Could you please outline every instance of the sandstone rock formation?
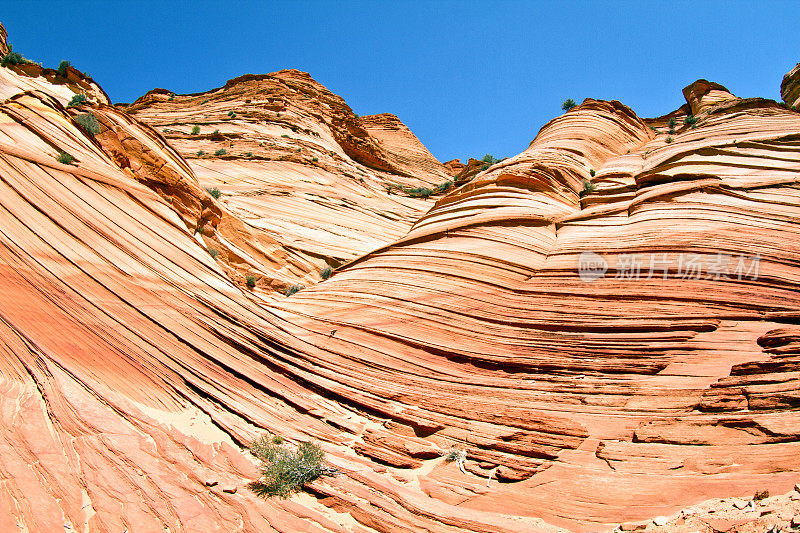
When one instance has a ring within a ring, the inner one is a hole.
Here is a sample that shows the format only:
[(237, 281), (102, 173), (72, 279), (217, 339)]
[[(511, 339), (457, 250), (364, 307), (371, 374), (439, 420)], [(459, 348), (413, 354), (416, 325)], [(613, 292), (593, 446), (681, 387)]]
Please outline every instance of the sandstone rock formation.
[(785, 103), (789, 106), (795, 108), (800, 104), (800, 63), (798, 63), (791, 71), (784, 76), (781, 86), (781, 95)]
[[(3, 67), (0, 77), (0, 320), (0, 531), (126, 530), (495, 532), (611, 529), (622, 523), (681, 530), (679, 511), (704, 500), (788, 492), (800, 478), (800, 293), (800, 179), (800, 115), (771, 100), (737, 98), (720, 85), (701, 80), (684, 90), (688, 105), (663, 117), (643, 120), (622, 103), (590, 100), (547, 123), (524, 152), (476, 173), (463, 185), (424, 199), (409, 197), (408, 188), (432, 186), (453, 178), (394, 116), (355, 117), (340, 98), (298, 71), (243, 77), (198, 96), (153, 91), (129, 106), (113, 107), (98, 96), (82, 108), (64, 108), (71, 87), (40, 72)], [(244, 485), (258, 474), (244, 446), (265, 430), (294, 442), (316, 439), (342, 474), (317, 481), (291, 500), (258, 500)], [(316, 282), (322, 264), (342, 265), (331, 278), (284, 299), (272, 291), (294, 281)], [(452, 448), (465, 451), (464, 472), (440, 456)], [(101, 131), (91, 134), (76, 117), (94, 113)], [(241, 285), (247, 271), (264, 279), (254, 292)], [(73, 155), (71, 164), (57, 161), (60, 151)], [(221, 189), (219, 202), (206, 188)]]

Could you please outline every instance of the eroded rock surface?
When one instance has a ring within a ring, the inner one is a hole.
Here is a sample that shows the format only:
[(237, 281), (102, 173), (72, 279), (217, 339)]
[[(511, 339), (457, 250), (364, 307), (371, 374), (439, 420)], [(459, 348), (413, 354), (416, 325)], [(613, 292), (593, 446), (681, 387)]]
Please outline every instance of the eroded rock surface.
[[(387, 185), (430, 186), (452, 178), (393, 116), (357, 117), (310, 78), (295, 71), (244, 77), (200, 96), (153, 91), (123, 111), (100, 102), (65, 110), (61, 84), (12, 69), (0, 69), (2, 90), (12, 93), (0, 106), (0, 503), (0, 530), (91, 530), (468, 531), (491, 532), (611, 529), (621, 523), (665, 528), (700, 527), (676, 514), (706, 499), (789, 492), (800, 476), (799, 277), (800, 115), (771, 100), (738, 98), (704, 79), (686, 88), (687, 105), (664, 117), (645, 121), (621, 103), (589, 100), (545, 125), (526, 151), (478, 172), (465, 184), (425, 199), (388, 191)], [(260, 501), (244, 486), (257, 472), (243, 446), (266, 429), (294, 443), (315, 438), (343, 474), (314, 482), (307, 493), (285, 500)], [(320, 264), (350, 261), (325, 281), (284, 299), (243, 288), (236, 261), (210, 255), (207, 247), (228, 244), (240, 230), (239, 247), (264, 245), (246, 259), (278, 283), (311, 278)], [(75, 121), (83, 112), (95, 113), (102, 130), (93, 136)], [(440, 456), (453, 447), (465, 452), (464, 471)], [(583, 256), (606, 270), (581, 270)], [(68, 165), (55, 160), (61, 150), (76, 158)], [(204, 188), (220, 187), (218, 202)], [(330, 239), (309, 231), (342, 233)]]

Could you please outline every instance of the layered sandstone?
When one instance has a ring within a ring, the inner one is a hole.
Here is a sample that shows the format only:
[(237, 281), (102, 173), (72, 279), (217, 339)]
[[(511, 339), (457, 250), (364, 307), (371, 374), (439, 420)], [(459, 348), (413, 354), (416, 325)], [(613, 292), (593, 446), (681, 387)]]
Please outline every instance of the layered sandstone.
[(791, 71), (784, 76), (781, 86), (781, 96), (786, 104), (795, 109), (800, 103), (800, 63), (798, 63)]
[[(800, 115), (771, 100), (737, 98), (718, 84), (701, 80), (683, 90), (688, 104), (664, 117), (643, 120), (622, 103), (589, 100), (545, 125), (527, 149), (426, 200), (406, 191), (452, 179), (395, 116), (355, 117), (341, 99), (299, 71), (242, 77), (208, 93), (182, 96), (155, 90), (125, 109), (99, 101), (65, 110), (63, 84), (16, 69), (0, 69), (6, 98), (0, 105), (0, 493), (0, 529), (292, 531), (594, 531), (656, 518), (669, 530), (705, 527), (677, 513), (706, 499), (789, 491), (800, 476), (800, 331), (799, 327)], [(259, 500), (244, 487), (257, 473), (243, 446), (265, 430), (294, 442), (317, 439), (341, 474), (312, 483), (308, 492), (288, 500)], [(317, 267), (343, 264), (331, 278), (287, 298), (272, 298), (284, 283), (318, 281)], [(582, 256), (605, 261), (606, 270), (588, 278), (580, 269)], [(453, 446), (466, 452), (463, 471), (440, 456)], [(95, 114), (102, 130), (93, 136), (75, 119), (85, 113)], [(253, 292), (243, 286), (244, 273), (258, 273), (260, 283)], [(76, 157), (70, 165), (55, 160), (61, 150)], [(218, 202), (205, 189), (217, 186), (223, 192)]]

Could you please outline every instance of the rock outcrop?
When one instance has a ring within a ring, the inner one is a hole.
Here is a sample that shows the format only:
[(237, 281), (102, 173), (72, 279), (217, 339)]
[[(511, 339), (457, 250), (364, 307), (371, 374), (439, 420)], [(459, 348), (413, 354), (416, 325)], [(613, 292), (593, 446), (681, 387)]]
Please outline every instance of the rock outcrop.
[(781, 86), (781, 96), (786, 104), (795, 109), (800, 103), (800, 63), (798, 63), (791, 71), (784, 76)]
[[(155, 90), (127, 107), (112, 107), (98, 97), (83, 107), (65, 109), (64, 84), (32, 72), (3, 68), (0, 76), (0, 192), (0, 531), (123, 530), (502, 532), (649, 528), (699, 528), (710, 513), (700, 505), (695, 521), (677, 513), (708, 499), (787, 493), (800, 478), (800, 328), (800, 179), (800, 115), (769, 99), (738, 99), (720, 85), (701, 80), (683, 90), (688, 104), (664, 117), (643, 120), (621, 102), (588, 100), (545, 125), (527, 149), (425, 199), (410, 197), (412, 188), (430, 187), (453, 178), (394, 116), (356, 117), (337, 96), (298, 71), (242, 77), (210, 92), (186, 96)], [(258, 474), (245, 445), (266, 430), (294, 443), (314, 438), (342, 474), (316, 481), (293, 499), (260, 501), (245, 485)], [(317, 266), (342, 264), (332, 277), (285, 299), (268, 290), (296, 280), (317, 281)], [(267, 279), (252, 292), (241, 281), (247, 271)], [(92, 112), (101, 130), (92, 134), (76, 117)], [(442, 456), (450, 449), (462, 451), (464, 459), (448, 463)], [(213, 258), (211, 245), (232, 250)]]

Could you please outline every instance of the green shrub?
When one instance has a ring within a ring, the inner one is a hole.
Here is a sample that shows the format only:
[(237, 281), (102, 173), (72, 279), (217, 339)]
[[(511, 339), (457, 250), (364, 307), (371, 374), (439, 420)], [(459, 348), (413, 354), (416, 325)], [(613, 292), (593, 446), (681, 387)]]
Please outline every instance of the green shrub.
[(216, 151), (215, 150), (215, 155), (218, 156), (226, 155), (227, 153), (226, 149), (225, 148), (221, 148)]
[(75, 158), (71, 155), (61, 150), (56, 158), (57, 161), (63, 164), (72, 164), (75, 160)]
[(67, 77), (67, 70), (71, 65), (70, 61), (64, 60), (62, 60), (56, 70), (58, 76), (65, 78)]
[(323, 476), (335, 476), (339, 471), (324, 464), (325, 454), (317, 444), (310, 442), (303, 442), (294, 450), (288, 448), (265, 435), (250, 445), (250, 452), (262, 462), (260, 478), (247, 485), (257, 495), (266, 498), (277, 496), (284, 499), (301, 490), (307, 484)]
[(8, 45), (9, 50), (7, 54), (0, 60), (0, 66), (5, 67), (8, 65), (31, 64), (34, 62), (25, 58), (19, 53), (12, 51), (12, 45)]
[(256, 283), (256, 279), (254, 275), (247, 275), (246, 278), (246, 285), (251, 289), (255, 287)]
[(251, 152), (246, 152), (245, 155), (246, 157), (251, 158), (253, 157), (253, 153)]
[(410, 188), (406, 190), (410, 197), (415, 198), (419, 197), (427, 199), (429, 197), (434, 193), (430, 188), (424, 187), (418, 187), (416, 188)]
[(668, 136), (665, 140), (666, 143), (669, 144), (673, 142), (673, 138), (670, 136)]
[(200, 128), (198, 125), (194, 125), (191, 131), (191, 134), (194, 135), (198, 135), (200, 132)]
[(285, 296), (291, 296), (304, 289), (304, 285), (300, 284), (296, 284), (288, 288), (284, 291)]
[(174, 96), (174, 94), (170, 94), (170, 97), (169, 95), (168, 101), (173, 101), (174, 99), (175, 94)]
[(576, 102), (573, 99), (569, 98), (563, 102), (562, 105), (562, 110), (567, 111), (577, 106)]
[(273, 444), (274, 444), (278, 445), (283, 444), (284, 440), (281, 436), (277, 435), (274, 435), (271, 440)]
[(583, 190), (579, 192), (579, 197), (582, 197), (595, 191), (597, 187), (596, 186), (595, 184), (587, 180), (586, 179), (583, 183)]
[(221, 192), (217, 187), (212, 187), (214, 188), (206, 188), (207, 191), (213, 198), (218, 199), (220, 198), (222, 193)]
[(289, 138), (291, 137), (287, 134), (282, 134), (281, 137), (284, 138)]
[(201, 103), (201, 105), (207, 104), (210, 100), (211, 99), (204, 99)]
[(312, 160), (313, 162), (317, 162), (320, 160), (316, 157), (313, 157)]
[(68, 104), (68, 107), (81, 105), (87, 102), (88, 99), (86, 95), (82, 93), (80, 93), (73, 96)]
[(693, 126), (697, 123), (698, 119), (692, 115), (688, 115), (688, 116), (684, 118), (684, 125), (689, 126)]
[(208, 251), (212, 258), (216, 259), (218, 256), (219, 252), (215, 249), (208, 248)]
[(201, 156), (205, 154), (206, 153), (202, 150), (200, 150), (197, 152), (197, 156)]
[(333, 270), (331, 266), (326, 266), (325, 268), (320, 271), (320, 275), (323, 280), (327, 280), (332, 274)]
[(595, 175), (596, 174), (594, 169), (590, 169), (589, 172), (591, 177), (594, 177)]
[(453, 185), (453, 181), (450, 180), (437, 185), (436, 188), (437, 192), (441, 193), (446, 191)]
[(101, 132), (101, 128), (99, 123), (95, 115), (91, 113), (76, 115), (75, 119), (86, 132), (93, 137)]
[(769, 497), (769, 490), (764, 489), (766, 490), (760, 491), (756, 491), (752, 499), (757, 501), (762, 500), (763, 500)]

